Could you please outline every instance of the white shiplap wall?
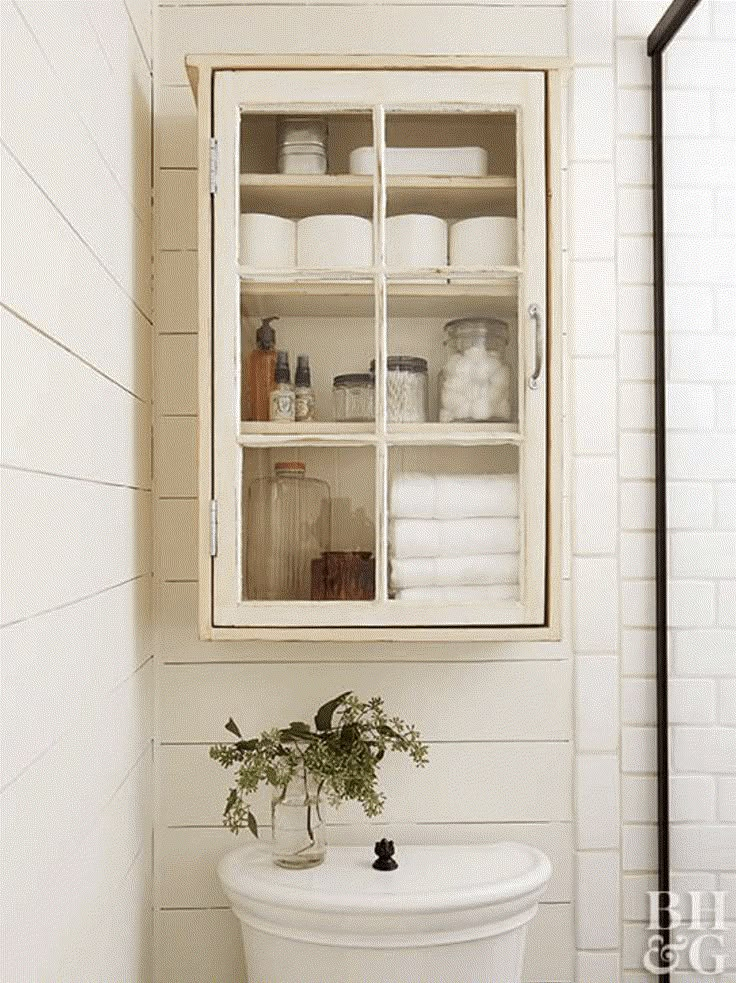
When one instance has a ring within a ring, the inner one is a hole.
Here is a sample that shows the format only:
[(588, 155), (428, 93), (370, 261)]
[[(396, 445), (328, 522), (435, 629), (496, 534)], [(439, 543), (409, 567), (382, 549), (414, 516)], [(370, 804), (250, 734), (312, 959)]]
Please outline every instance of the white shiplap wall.
[[(555, 879), (530, 936), (526, 978), (543, 983), (572, 981), (574, 970), (572, 899), (572, 704), (569, 592), (565, 592), (566, 625), (562, 644), (427, 645), (270, 644), (269, 663), (262, 662), (262, 643), (200, 643), (196, 635), (196, 565), (195, 540), (196, 326), (195, 108), (184, 72), (184, 55), (199, 52), (317, 53), (453, 53), (562, 56), (567, 48), (565, 2), (544, 3), (372, 5), (276, 4), (188, 3), (158, 6), (156, 89), (156, 504), (160, 711), (158, 721), (160, 805), (157, 833), (157, 983), (229, 983), (243, 978), (241, 937), (214, 874), (217, 859), (236, 844), (220, 823), (226, 775), (207, 758), (206, 745), (223, 737), (222, 725), (231, 713), (252, 731), (311, 711), (323, 698), (350, 687), (363, 695), (383, 694), (394, 711), (416, 721), (431, 745), (429, 768), (410, 772), (402, 762), (386, 762), (385, 783), (388, 799), (384, 820), (396, 840), (400, 842), (476, 842), (511, 837), (538, 844), (554, 859)], [(360, 813), (347, 809), (335, 815), (330, 841), (373, 843), (384, 827), (369, 827)]]
[(147, 0), (105, 2), (2, 2), (2, 19), (2, 632), (2, 978), (13, 982), (146, 981), (151, 975), (152, 710), (150, 377), (151, 373), (151, 16)]

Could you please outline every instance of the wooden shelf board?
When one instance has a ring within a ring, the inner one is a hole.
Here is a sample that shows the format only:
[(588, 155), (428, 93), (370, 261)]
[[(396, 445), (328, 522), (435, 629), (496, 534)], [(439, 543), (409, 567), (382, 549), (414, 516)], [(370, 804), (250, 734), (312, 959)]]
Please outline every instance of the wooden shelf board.
[[(240, 181), (243, 211), (260, 211), (284, 213), (295, 218), (324, 213), (336, 213), (347, 210), (371, 217), (373, 210), (373, 178), (369, 175), (321, 175), (241, 174)], [(507, 176), (472, 177), (396, 175), (387, 177), (388, 215), (427, 211), (445, 218), (463, 218), (486, 214), (515, 215), (517, 186), (515, 177)]]
[[(388, 318), (420, 317), (445, 318), (486, 315), (512, 317), (516, 315), (518, 302), (516, 279), (511, 278), (481, 281), (457, 280), (437, 279), (420, 282), (388, 282)], [(283, 317), (357, 317), (374, 318), (374, 287), (371, 281), (358, 282), (267, 280), (241, 282), (242, 303), (245, 313), (255, 318), (277, 313)]]
[[(380, 441), (374, 424), (370, 422), (344, 423), (329, 421), (314, 421), (310, 423), (280, 423), (243, 421), (240, 426), (238, 442), (243, 446), (254, 447), (371, 445)], [(513, 424), (499, 423), (467, 423), (445, 424), (431, 422), (424, 424), (388, 424), (386, 442), (392, 446), (437, 445), (446, 446), (511, 444), (517, 445), (522, 443), (522, 437)]]
[(401, 424), (389, 423), (387, 429), (387, 436), (389, 444), (398, 446), (422, 444), (443, 446), (509, 444), (517, 445), (522, 443), (522, 437), (514, 424), (490, 422), (476, 423), (461, 422), (453, 423), (439, 423), (429, 422), (424, 424)]

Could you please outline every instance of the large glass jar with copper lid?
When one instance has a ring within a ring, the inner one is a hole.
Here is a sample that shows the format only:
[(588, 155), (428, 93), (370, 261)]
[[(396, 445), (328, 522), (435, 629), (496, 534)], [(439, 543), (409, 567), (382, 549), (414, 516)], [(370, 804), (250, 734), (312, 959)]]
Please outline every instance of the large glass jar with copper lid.
[(249, 486), (247, 496), (247, 525), (245, 551), (245, 569), (246, 599), (251, 600), (309, 600), (311, 596), (311, 562), (331, 547), (331, 494), (328, 482), (307, 476), (305, 465), (301, 460), (275, 463), (273, 475), (257, 479)]

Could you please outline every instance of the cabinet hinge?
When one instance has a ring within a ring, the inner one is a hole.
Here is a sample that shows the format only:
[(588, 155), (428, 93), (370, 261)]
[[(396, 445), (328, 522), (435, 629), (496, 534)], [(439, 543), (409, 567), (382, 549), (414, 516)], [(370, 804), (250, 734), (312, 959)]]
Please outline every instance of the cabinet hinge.
[(215, 194), (217, 190), (218, 164), (218, 142), (216, 138), (210, 138), (209, 174), (210, 194)]
[(210, 556), (214, 558), (217, 556), (218, 519), (218, 506), (216, 500), (210, 500)]

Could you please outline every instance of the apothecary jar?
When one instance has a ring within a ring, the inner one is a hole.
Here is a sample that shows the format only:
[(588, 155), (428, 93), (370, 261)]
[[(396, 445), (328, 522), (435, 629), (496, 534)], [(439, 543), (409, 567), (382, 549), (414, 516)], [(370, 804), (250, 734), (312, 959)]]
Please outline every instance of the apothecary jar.
[(440, 410), (439, 417), (441, 422), (467, 421), (493, 421), (506, 422), (511, 419), (511, 370), (507, 355), (509, 327), (507, 322), (491, 318), (472, 317), (456, 319), (445, 324), (445, 344), (448, 350), (448, 355), (440, 374)]

